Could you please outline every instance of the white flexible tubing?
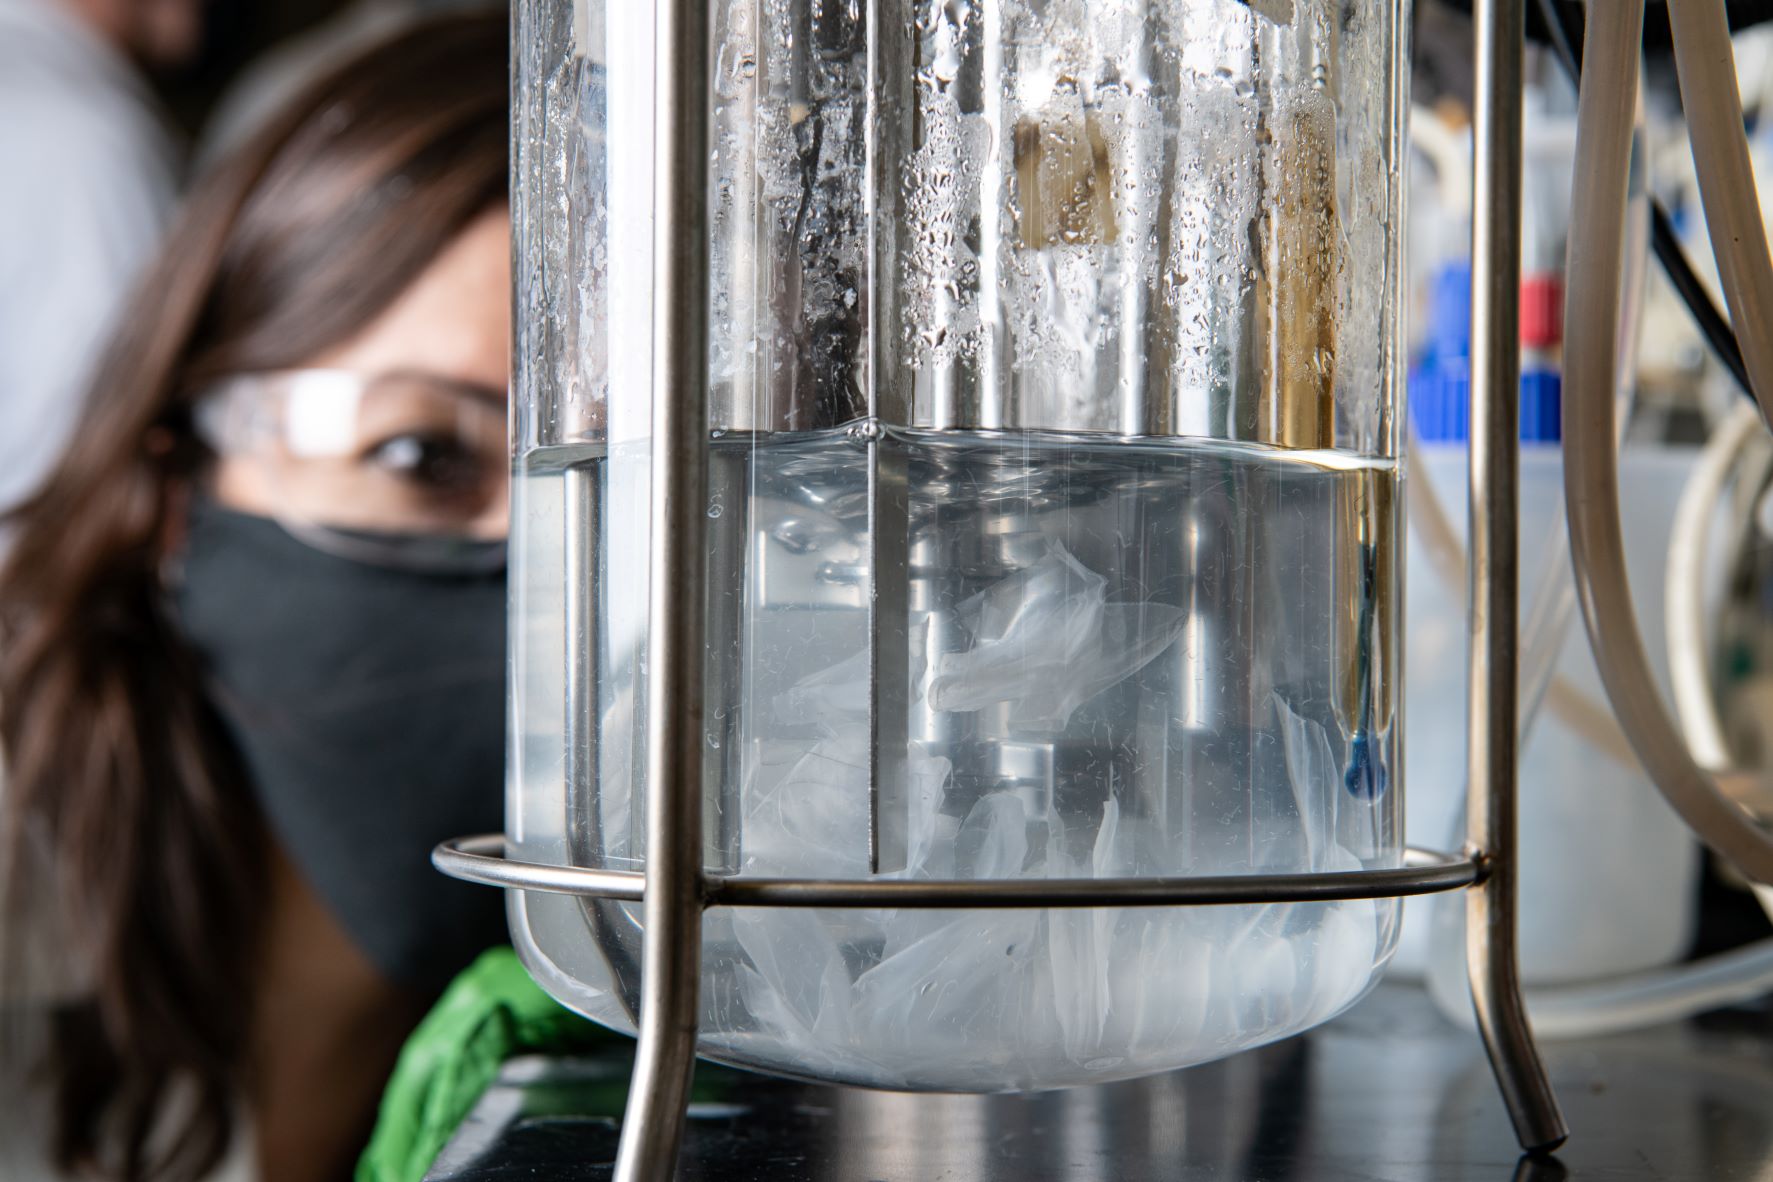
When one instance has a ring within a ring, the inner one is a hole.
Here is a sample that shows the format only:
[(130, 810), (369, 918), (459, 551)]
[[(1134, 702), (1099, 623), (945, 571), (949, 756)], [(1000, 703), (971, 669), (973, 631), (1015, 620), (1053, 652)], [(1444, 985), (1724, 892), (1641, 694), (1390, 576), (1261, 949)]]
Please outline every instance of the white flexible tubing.
[[(1568, 559), (1567, 534), (1555, 531), (1549, 554), (1528, 600), (1532, 607), (1521, 634), (1522, 657), (1518, 744), (1523, 750), (1543, 706), (1590, 745), (1622, 766), (1637, 768), (1636, 759), (1606, 704), (1596, 700), (1554, 672), (1576, 607), (1574, 589), (1564, 575)], [(1448, 129), (1431, 110), (1412, 106), (1411, 143), (1434, 167), (1441, 204), (1469, 221), (1472, 188), (1470, 139)], [(1465, 545), (1430, 482), (1419, 481), (1408, 499), (1410, 523), (1444, 586), (1463, 587), (1467, 580)], [(1625, 299), (1619, 320), (1620, 373), (1635, 373), (1649, 244), (1647, 208), (1644, 217), (1634, 219), (1627, 244)], [(1406, 469), (1420, 471), (1419, 444), (1412, 433), (1405, 438)], [(1625, 381), (1620, 388), (1619, 423), (1628, 421), (1633, 385)], [(1636, 105), (1634, 132), (1645, 125), (1641, 101)], [(1647, 193), (1639, 192), (1635, 200), (1647, 206)]]
[[(1423, 478), (1412, 480), (1408, 501), (1410, 522), (1425, 549), (1437, 577), (1449, 587), (1464, 586), (1467, 559), (1464, 542), (1429, 481)], [(1404, 442), (1406, 471), (1426, 472), (1420, 453), (1420, 444), (1413, 429), (1407, 433)]]
[(1469, 222), (1473, 189), (1470, 139), (1447, 128), (1431, 109), (1412, 104), (1409, 127), (1410, 145), (1422, 154), (1434, 168), (1440, 203), (1448, 212)]
[[(1768, 333), (1769, 315), (1773, 315), (1773, 263), (1768, 260), (1768, 239), (1745, 139), (1741, 133), (1743, 106), (1736, 84), (1736, 60), (1722, 3), (1675, 0), (1667, 9), (1675, 37), (1675, 68), (1681, 82), (1681, 104), (1688, 115), (1695, 171), (1718, 272), (1762, 420), (1773, 426), (1773, 333)], [(1707, 748), (1698, 754), (1715, 768), (1729, 766), (1729, 752), (1703, 670), (1687, 705), (1677, 696), (1676, 707), (1690, 705)], [(1691, 557), (1691, 593), (1697, 598), (1703, 549)], [(1699, 603), (1692, 603), (1693, 614), (1703, 610)], [(1702, 549), (1705, 523), (1698, 532)], [(1705, 636), (1701, 616), (1698, 637)]]
[[(1621, 766), (1635, 770), (1639, 766), (1630, 745), (1605, 703), (1599, 702), (1554, 671), (1575, 605), (1573, 588), (1561, 575), (1568, 557), (1564, 532), (1556, 531), (1546, 568), (1532, 597), (1533, 610), (1522, 631), (1521, 645), (1525, 658), (1520, 674), (1519, 743), (1523, 750), (1543, 705), (1570, 731)], [(1408, 519), (1439, 581), (1446, 587), (1464, 587), (1468, 559), (1464, 543), (1429, 481), (1415, 482), (1408, 499)], [(1412, 432), (1405, 439), (1406, 470), (1423, 471), (1418, 442)]]
[[(1773, 939), (1767, 939), (1695, 962), (1636, 974), (1601, 983), (1570, 986), (1535, 986), (1526, 991), (1525, 998), (1534, 1035), (1547, 1039), (1579, 1038), (1643, 1028), (1677, 1021), (1717, 1008), (1750, 1002), (1773, 990)], [(1475, 1028), (1475, 1016), (1468, 1005), (1440, 1005), (1441, 1011), (1466, 1028)]]
[(1698, 764), (1717, 771), (1730, 767), (1732, 758), (1711, 688), (1703, 591), (1704, 561), (1713, 513), (1745, 448), (1759, 435), (1760, 419), (1755, 406), (1740, 401), (1709, 442), (1682, 492), (1675, 517), (1665, 582), (1665, 624), (1672, 691), (1680, 726)]
[[(1548, 1038), (1575, 1038), (1668, 1023), (1715, 1008), (1760, 998), (1773, 987), (1773, 938), (1694, 962), (1597, 984), (1536, 987), (1527, 990), (1527, 1006), (1536, 1034)], [(1669, 590), (1680, 598), (1684, 624), (1675, 624), (1675, 605), (1667, 606), (1669, 653), (1694, 655), (1704, 671), (1704, 618), (1699, 617), (1699, 637), (1691, 634), (1709, 518), (1740, 443), (1732, 446), (1726, 439), (1710, 448), (1684, 493), (1670, 548)], [(1591, 85), (1611, 85), (1615, 65), (1623, 82), (1635, 89), (1639, 8), (1627, 40), (1622, 34), (1616, 42), (1618, 55), (1598, 55), (1592, 35), (1585, 56), (1585, 95)], [(1574, 263), (1575, 246), (1573, 233), (1570, 292), (1582, 291), (1594, 311), (1594, 325), (1602, 322), (1601, 308), (1613, 307), (1584, 286)], [(1598, 209), (1582, 197), (1583, 180), (1606, 182), (1606, 173), (1596, 177), (1584, 155), (1578, 153), (1578, 209)], [(1576, 439), (1577, 450), (1599, 450), (1596, 440), (1618, 441), (1614, 431), (1594, 432)], [(1746, 436), (1757, 418), (1751, 409), (1731, 420), (1733, 432)], [(1621, 549), (1614, 549), (1620, 565), (1613, 586), (1630, 606)], [(1611, 501), (1613, 528), (1617, 529), (1617, 473), (1611, 473), (1605, 490)], [(1574, 379), (1566, 379), (1567, 397), (1586, 397), (1597, 404), (1611, 404), (1595, 395), (1613, 387), (1608, 382), (1591, 395), (1571, 391)], [(1773, 893), (1758, 887), (1754, 894), (1773, 915)], [(1633, 646), (1642, 658), (1642, 644), (1635, 634), (1636, 618), (1630, 618)], [(1685, 564), (1689, 572), (1675, 593), (1675, 572)], [(1641, 685), (1655, 696), (1646, 664)], [(1700, 680), (1707, 709), (1713, 709), (1708, 687)], [(1607, 469), (1616, 465), (1618, 455), (1609, 447)], [(1574, 525), (1574, 504), (1571, 508), (1573, 547), (1580, 525)], [(1583, 119), (1583, 133), (1588, 133), (1596, 118)], [(1578, 588), (1586, 580), (1578, 559)], [(1603, 645), (1596, 645), (1596, 662), (1603, 658)], [(1602, 113), (1618, 109), (1596, 103)], [(1596, 66), (1607, 72), (1597, 78)], [(1734, 424), (1742, 419), (1748, 431)]]
[[(1624, 214), (1622, 181), (1629, 158), (1629, 136), (1618, 135), (1635, 92), (1642, 13), (1641, 0), (1628, 0), (1618, 22), (1591, 20), (1586, 41), (1574, 207), (1593, 214), (1573, 225), (1570, 244), (1565, 393), (1566, 497), (1576, 583), (1598, 663), (1610, 696), (1634, 743), (1651, 774), (1684, 818), (1718, 849), (1711, 832), (1695, 823), (1682, 801), (1703, 814), (1722, 812), (1730, 818), (1725, 828), (1746, 828), (1753, 839), (1765, 840), (1694, 765), (1655, 693), (1630, 601), (1618, 515), (1616, 432), (1607, 340), (1618, 297), (1618, 249)], [(1579, 1037), (1671, 1022), (1724, 1005), (1750, 1001), (1773, 990), (1773, 939), (1702, 960), (1597, 984), (1531, 988), (1525, 996), (1535, 1034), (1547, 1038)], [(1686, 797), (1669, 790), (1669, 767), (1685, 779)], [(1636, 722), (1646, 713), (1666, 734), (1648, 736)], [(1773, 915), (1773, 892), (1757, 887), (1756, 896)], [(1444, 1011), (1469, 1024), (1465, 1008), (1443, 1006)], [(1601, 616), (1627, 629), (1596, 629)], [(1633, 685), (1619, 686), (1619, 673), (1636, 674)], [(1725, 833), (1734, 847), (1744, 843), (1740, 833)], [(1587, 320), (1573, 315), (1578, 307), (1592, 310)]]
[[(1555, 530), (1538, 580), (1530, 595), (1531, 613), (1522, 626), (1518, 747), (1524, 750), (1543, 706), (1569, 730), (1620, 766), (1638, 769), (1637, 759), (1606, 702), (1598, 701), (1555, 671), (1577, 605), (1573, 585), (1564, 576), (1568, 562), (1568, 533)], [(1465, 543), (1430, 482), (1416, 481), (1409, 497), (1409, 521), (1444, 586), (1463, 587), (1467, 579)], [(1411, 141), (1436, 168), (1442, 203), (1469, 217), (1470, 181), (1469, 142), (1448, 131), (1430, 111), (1413, 107)], [(1627, 244), (1625, 293), (1618, 330), (1619, 373), (1635, 373), (1643, 305), (1644, 278), (1649, 256), (1649, 222), (1646, 208), (1642, 217), (1633, 218)], [(1630, 415), (1633, 383), (1620, 382), (1618, 416), (1620, 438)], [(1411, 432), (1405, 438), (1406, 471), (1422, 471), (1419, 442)], [(1634, 134), (1645, 125), (1641, 101), (1635, 107)], [(1463, 184), (1464, 206), (1459, 206), (1455, 177)], [(1631, 201), (1647, 205), (1647, 194), (1641, 191)]]
[(1669, 9), (1679, 84), (1706, 221), (1728, 307), (1762, 415), (1773, 427), (1773, 331), (1773, 267), (1746, 141), (1734, 56), (1722, 0), (1669, 0)]
[[(1569, 567), (1568, 528), (1554, 532), (1550, 561), (1544, 566), (1522, 641), (1520, 750), (1525, 750), (1542, 702), (1563, 725), (1620, 766), (1636, 771), (1640, 766), (1609, 705), (1591, 696), (1554, 672), (1577, 607), (1574, 581), (1564, 577)], [(1618, 317), (1616, 372), (1626, 376), (1617, 386), (1615, 445), (1622, 443), (1635, 399), (1635, 381), (1649, 252), (1650, 230), (1647, 184), (1639, 173), (1636, 192), (1628, 179), (1628, 232), (1626, 238), (1622, 306)], [(1634, 138), (1642, 139), (1647, 122), (1641, 97), (1634, 101)]]
[[(1584, 213), (1573, 222), (1569, 243), (1565, 396), (1566, 496), (1575, 584), (1596, 661), (1616, 716), (1652, 780), (1696, 834), (1753, 880), (1773, 883), (1773, 838), (1756, 826), (1695, 763), (1655, 688), (1630, 596), (1619, 513), (1614, 435), (1615, 339), (1633, 107), (1636, 97), (1643, 0), (1626, 0), (1587, 24), (1573, 206)], [(1677, 43), (1681, 35), (1680, 9), (1694, 0), (1678, 0), (1673, 6)], [(1731, 126), (1740, 135), (1740, 112)]]
[[(1773, 816), (1773, 785), (1760, 770), (1734, 767), (1707, 665), (1708, 644), (1703, 596), (1704, 566), (1710, 535), (1710, 516), (1751, 445), (1760, 435), (1760, 416), (1755, 406), (1739, 402), (1712, 438), (1682, 493), (1677, 509), (1675, 544), (1671, 544), (1665, 591), (1665, 615), (1672, 685), (1681, 728), (1698, 761), (1711, 771), (1722, 793), (1762, 820)], [(1757, 898), (1773, 919), (1773, 889), (1755, 885)]]

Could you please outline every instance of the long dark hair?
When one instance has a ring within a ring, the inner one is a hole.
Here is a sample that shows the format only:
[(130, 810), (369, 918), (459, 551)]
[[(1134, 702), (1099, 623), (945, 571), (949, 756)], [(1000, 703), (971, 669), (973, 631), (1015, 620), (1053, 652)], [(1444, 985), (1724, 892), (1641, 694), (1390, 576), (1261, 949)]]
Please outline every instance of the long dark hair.
[(28, 971), (27, 928), (72, 951), (83, 978), (78, 1000), (56, 1010), (45, 1061), (55, 1095), (54, 1150), (58, 1165), (128, 1179), (194, 1179), (217, 1165), (233, 1138), (232, 1113), (244, 1087), (267, 882), (264, 824), (187, 650), (163, 607), (162, 563), (180, 517), (180, 492), (200, 477), (207, 458), (191, 430), (191, 399), (221, 375), (296, 366), (354, 335), (389, 305), (470, 222), (507, 199), (507, 25), (502, 15), (434, 21), (372, 49), (311, 88), (276, 121), (197, 186), (103, 362), (76, 440), (44, 487), (3, 524), (11, 546), (0, 576), (0, 746), (6, 769), (0, 801), (0, 963), (14, 980)]

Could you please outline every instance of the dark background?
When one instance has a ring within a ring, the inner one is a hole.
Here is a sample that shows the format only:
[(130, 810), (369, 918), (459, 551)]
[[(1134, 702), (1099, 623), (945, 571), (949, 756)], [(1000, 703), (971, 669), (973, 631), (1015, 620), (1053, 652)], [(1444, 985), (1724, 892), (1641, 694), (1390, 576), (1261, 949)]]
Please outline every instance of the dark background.
[(206, 27), (204, 45), (195, 61), (176, 73), (152, 80), (174, 124), (189, 137), (194, 136), (226, 87), (248, 63), (278, 43), (308, 30), (344, 8), (346, 0), (209, 0), (205, 7)]

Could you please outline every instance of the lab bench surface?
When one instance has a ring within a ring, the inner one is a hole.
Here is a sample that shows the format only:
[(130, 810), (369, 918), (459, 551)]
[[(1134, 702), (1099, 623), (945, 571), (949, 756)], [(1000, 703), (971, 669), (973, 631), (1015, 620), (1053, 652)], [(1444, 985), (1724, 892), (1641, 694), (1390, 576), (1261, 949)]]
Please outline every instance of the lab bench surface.
[[(1348, 1014), (1317, 1031), (1224, 1061), (1143, 1080), (1032, 1096), (905, 1095), (783, 1081), (701, 1063), (679, 1178), (684, 1182), (1489, 1182), (1562, 1180), (1730, 1182), (1773, 1178), (1773, 1009), (1723, 1010), (1689, 1022), (1616, 1036), (1544, 1044), (1549, 1070), (1573, 1132), (1554, 1160), (1521, 1159), (1476, 1036), (1447, 1024), (1414, 986), (1386, 984)], [(604, 1058), (513, 1060), (432, 1168), (430, 1182), (580, 1181), (610, 1178), (629, 1061), (614, 1050)]]

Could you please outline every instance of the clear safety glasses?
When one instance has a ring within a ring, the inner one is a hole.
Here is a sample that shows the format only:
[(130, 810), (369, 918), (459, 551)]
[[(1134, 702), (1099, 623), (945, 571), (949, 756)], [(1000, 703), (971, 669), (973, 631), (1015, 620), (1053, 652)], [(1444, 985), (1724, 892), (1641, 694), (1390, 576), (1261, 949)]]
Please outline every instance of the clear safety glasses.
[(196, 432), (218, 457), (217, 486), (282, 522), (293, 534), (321, 550), (381, 565), (446, 570), (495, 570), (505, 563), (510, 469), (505, 394), (425, 373), (401, 372), (372, 375), (313, 368), (245, 375), (222, 382), (197, 402)]

